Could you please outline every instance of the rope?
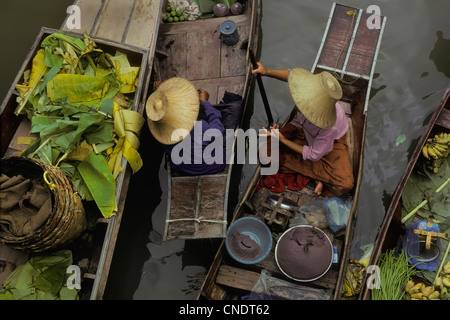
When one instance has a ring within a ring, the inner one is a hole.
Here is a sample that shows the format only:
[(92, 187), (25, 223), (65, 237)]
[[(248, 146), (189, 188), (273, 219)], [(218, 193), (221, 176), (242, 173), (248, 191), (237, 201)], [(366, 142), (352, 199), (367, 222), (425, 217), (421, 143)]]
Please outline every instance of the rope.
[(216, 220), (206, 219), (202, 217), (197, 217), (199, 218), (189, 218), (171, 219), (167, 219), (166, 222), (171, 223), (169, 222), (184, 221), (194, 221), (200, 224), (203, 222), (215, 223), (226, 224), (227, 224), (227, 221), (220, 220)]

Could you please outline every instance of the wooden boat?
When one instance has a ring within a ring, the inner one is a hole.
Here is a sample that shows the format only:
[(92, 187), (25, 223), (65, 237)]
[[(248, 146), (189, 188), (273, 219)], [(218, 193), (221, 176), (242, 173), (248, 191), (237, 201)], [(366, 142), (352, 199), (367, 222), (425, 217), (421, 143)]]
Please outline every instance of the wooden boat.
[[(249, 0), (244, 2), (244, 10), (242, 14), (223, 17), (216, 17), (176, 23), (165, 23), (160, 26), (157, 44), (155, 67), (155, 78), (163, 81), (175, 76), (185, 77), (193, 83), (196, 88), (202, 88), (208, 91), (210, 95), (210, 101), (213, 106), (220, 103), (225, 92), (229, 92), (241, 96), (243, 103), (242, 118), (245, 113), (245, 107), (250, 96), (252, 80), (249, 56), (249, 50), (256, 51), (258, 45), (261, 14), (261, 0)], [(165, 230), (162, 240), (178, 239), (223, 238), (226, 234), (228, 198), (230, 181), (233, 165), (232, 161), (227, 162), (226, 168), (221, 172), (214, 174), (194, 176), (189, 176), (177, 174), (172, 171), (168, 162), (166, 166), (168, 170), (168, 201)], [(220, 30), (222, 23), (230, 21), (235, 25), (239, 36), (227, 44)], [(233, 139), (233, 150), (237, 138)]]
[[(326, 70), (338, 75), (343, 89), (343, 97), (340, 103), (345, 106), (350, 128), (348, 134), (349, 151), (355, 178), (355, 186), (351, 193), (353, 200), (346, 228), (334, 234), (327, 230), (333, 240), (333, 244), (338, 250), (338, 260), (321, 278), (308, 282), (296, 282), (284, 275), (277, 266), (273, 249), (265, 259), (258, 263), (251, 265), (243, 264), (236, 261), (226, 252), (225, 241), (222, 242), (197, 298), (215, 300), (240, 298), (250, 293), (260, 278), (262, 270), (266, 270), (274, 277), (304, 288), (313, 287), (328, 290), (330, 299), (340, 299), (342, 292), (342, 284), (346, 268), (352, 236), (353, 224), (357, 214), (358, 200), (362, 172), (364, 143), (367, 119), (367, 108), (373, 74), (386, 18), (380, 17), (381, 24), (379, 29), (368, 29), (365, 23), (370, 15), (361, 10), (338, 4), (333, 4), (321, 45), (312, 69), (313, 74)], [(315, 194), (312, 187), (308, 186), (299, 191), (293, 191), (286, 189), (280, 194), (276, 204), (268, 205), (264, 203), (265, 197), (259, 199), (256, 190), (261, 178), (259, 166), (250, 181), (235, 211), (234, 220), (247, 216), (257, 216), (273, 227), (275, 220), (290, 215), (280, 206), (286, 200), (295, 201), (298, 206), (319, 199)], [(268, 208), (261, 215), (257, 214), (257, 206)], [(287, 121), (294, 115), (294, 109)], [(281, 224), (285, 229), (286, 225)]]
[[(408, 211), (404, 202), (404, 194), (411, 177), (425, 171), (424, 164), (426, 160), (422, 154), (422, 149), (426, 144), (428, 139), (433, 138), (436, 133), (444, 132), (449, 134), (450, 130), (450, 86), (448, 86), (437, 108), (433, 113), (418, 142), (403, 174), (397, 186), (377, 236), (370, 260), (369, 265), (376, 265), (378, 262), (382, 253), (392, 249), (400, 250), (407, 226), (416, 219), (428, 219), (428, 215), (432, 211), (422, 211), (417, 212), (416, 216), (409, 219), (404, 220), (405, 215)], [(368, 275), (366, 275), (359, 297), (365, 300), (370, 299), (370, 290), (367, 284), (367, 279)], [(443, 240), (441, 254), (439, 259), (443, 260), (443, 253), (446, 247), (446, 242)], [(423, 273), (427, 273), (431, 274), (432, 272), (423, 271)], [(423, 199), (416, 199), (420, 202)], [(442, 232), (446, 231), (441, 229)]]
[[(141, 67), (133, 106), (133, 110), (139, 112), (142, 116), (153, 64), (153, 59), (156, 43), (155, 37), (159, 27), (162, 1), (140, 0), (135, 1), (99, 0), (75, 0), (74, 4), (80, 9), (81, 17), (81, 28), (72, 30), (66, 19), (60, 28), (67, 34), (76, 37), (81, 37), (84, 32), (88, 33), (102, 50), (113, 54), (118, 50), (127, 54), (131, 63)], [(102, 299), (105, 290), (112, 259), (119, 230), (131, 175), (131, 169), (124, 157), (121, 164), (123, 171), (117, 179), (116, 195), (117, 203), (117, 213), (109, 219), (99, 218), (94, 227), (85, 232), (68, 247), (72, 251), (74, 259), (73, 264), (80, 266), (81, 274), (81, 288), (79, 295), (81, 299)], [(23, 72), (30, 68), (32, 60), (44, 37), (57, 30), (43, 28), (37, 37), (19, 72), (2, 104), (0, 111), (1, 127), (1, 157), (15, 155), (27, 146), (17, 144), (16, 140), (17, 136), (28, 136), (30, 125), (29, 120), (22, 116), (18, 117), (13, 113), (17, 105), (16, 98), (15, 85), (22, 80)], [(16, 254), (19, 260), (23, 261), (23, 253), (16, 250), (12, 254)], [(84, 210), (91, 210), (88, 205)]]

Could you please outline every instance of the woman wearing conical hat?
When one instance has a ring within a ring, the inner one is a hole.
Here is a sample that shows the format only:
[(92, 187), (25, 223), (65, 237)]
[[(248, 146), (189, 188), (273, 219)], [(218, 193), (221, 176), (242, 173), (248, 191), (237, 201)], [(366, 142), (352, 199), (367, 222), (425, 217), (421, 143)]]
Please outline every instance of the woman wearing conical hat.
[(258, 68), (252, 70), (253, 74), (259, 74), (288, 82), (289, 90), (297, 108), (297, 112), (294, 118), (280, 130), (278, 124), (273, 125), (270, 129), (279, 129), (268, 131), (264, 128), (266, 135), (277, 137), (280, 143), (279, 158), (280, 170), (285, 172), (294, 171), (315, 180), (316, 184), (315, 192), (320, 195), (323, 189), (324, 184), (337, 195), (348, 193), (353, 187), (354, 181), (346, 137), (349, 126), (344, 110), (338, 102), (342, 96), (342, 89), (336, 78), (328, 72), (323, 72), (319, 74), (313, 74), (309, 71), (302, 68), (275, 70), (268, 69), (258, 62)]
[[(206, 131), (212, 132), (221, 137), (225, 131), (222, 121), (221, 112), (213, 107), (208, 100), (210, 95), (205, 89), (198, 89), (188, 80), (182, 77), (173, 77), (159, 84), (156, 90), (151, 94), (146, 103), (147, 123), (152, 134), (163, 146), (164, 150), (169, 156), (172, 170), (179, 174), (196, 175), (213, 174), (224, 170), (226, 164), (223, 150), (223, 142), (217, 143), (221, 149), (212, 148), (211, 152), (204, 152), (206, 148), (215, 142), (215, 135), (209, 140), (204, 138)], [(175, 156), (179, 161), (174, 161)]]

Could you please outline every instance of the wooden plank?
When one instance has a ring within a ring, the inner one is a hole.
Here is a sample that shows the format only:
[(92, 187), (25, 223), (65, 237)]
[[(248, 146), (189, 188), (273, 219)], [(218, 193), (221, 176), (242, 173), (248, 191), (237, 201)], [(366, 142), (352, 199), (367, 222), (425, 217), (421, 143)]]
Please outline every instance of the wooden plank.
[(97, 24), (94, 28), (92, 35), (96, 37), (100, 37), (118, 42), (122, 42), (125, 34), (126, 34), (128, 24), (135, 2), (134, 0), (106, 0), (102, 11), (97, 19)]
[(346, 13), (355, 9), (345, 6), (336, 6), (335, 10), (322, 51), (321, 55), (318, 61), (318, 64), (333, 68), (342, 69), (349, 46), (354, 24), (356, 23), (357, 15), (350, 15)]
[(161, 81), (164, 81), (170, 78), (175, 76), (186, 77), (187, 51), (182, 49), (187, 47), (187, 38), (185, 33), (181, 34), (167, 35), (160, 35), (156, 45), (156, 49), (163, 52), (167, 54), (171, 58), (161, 58), (159, 61), (159, 66), (161, 77)]
[(260, 278), (260, 274), (256, 272), (244, 269), (242, 269), (223, 264), (220, 267), (216, 279), (217, 284), (225, 285), (231, 287), (248, 291), (252, 291), (253, 288), (259, 279)]
[(367, 20), (372, 14), (366, 13), (368, 12), (363, 12), (357, 33), (355, 37), (351, 53), (350, 54), (346, 69), (346, 71), (367, 76), (370, 76), (371, 71), (381, 30), (379, 29), (369, 29), (367, 26)]
[[(216, 78), (220, 76), (220, 50), (221, 42), (219, 29), (212, 32), (211, 31), (199, 33), (187, 33), (187, 55), (186, 74), (187, 78), (191, 80)], [(179, 48), (179, 50), (183, 50), (183, 48)], [(201, 67), (206, 66), (208, 67)]]
[(204, 176), (200, 178), (200, 183), (199, 187), (200, 189), (199, 210), (197, 214), (205, 219), (218, 221), (213, 223), (203, 222), (198, 226), (197, 235), (199, 238), (225, 237), (226, 233), (226, 222), (227, 218), (224, 209), (227, 190), (227, 175), (217, 177), (215, 176)]
[(192, 218), (195, 217), (195, 211), (197, 199), (197, 195), (198, 177), (188, 177), (191, 179), (184, 179), (172, 178), (172, 191), (171, 210), (171, 214), (170, 219)]
[(103, 4), (104, 0), (78, 0), (73, 4), (80, 7), (80, 18), (81, 28), (77, 29), (69, 30), (66, 25), (67, 17), (62, 27), (63, 30), (70, 31), (82, 34), (86, 32), (90, 34), (97, 18), (97, 14), (100, 10)]
[(203, 30), (209, 30), (214, 29), (218, 31), (221, 23), (226, 20), (231, 20), (235, 23), (237, 27), (248, 25), (250, 24), (251, 16), (246, 14), (241, 14), (243, 15), (229, 16), (220, 18), (206, 19), (201, 19), (194, 21), (180, 22), (173, 24), (164, 24), (160, 25), (159, 32), (161, 34), (167, 35), (170, 34), (176, 34), (189, 32), (190, 33), (200, 33), (205, 31)]
[(144, 48), (149, 48), (157, 36), (157, 31), (159, 24), (159, 17), (161, 5), (161, 0), (137, 0), (135, 8), (131, 17), (128, 30), (125, 39), (125, 43)]
[(247, 70), (245, 64), (241, 63), (235, 63), (238, 61), (245, 61), (246, 57), (247, 49), (246, 43), (248, 43), (249, 39), (249, 26), (243, 27), (236, 27), (239, 35), (239, 40), (234, 46), (229, 46), (223, 43), (221, 45), (221, 68), (220, 73), (221, 77), (241, 76), (245, 75)]

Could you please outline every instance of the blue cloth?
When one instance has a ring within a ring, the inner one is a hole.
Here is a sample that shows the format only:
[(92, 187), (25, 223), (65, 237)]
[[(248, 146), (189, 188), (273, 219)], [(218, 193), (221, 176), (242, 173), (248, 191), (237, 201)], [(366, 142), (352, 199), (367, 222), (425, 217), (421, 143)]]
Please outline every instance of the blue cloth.
[[(174, 145), (164, 145), (164, 150), (169, 156), (172, 170), (180, 174), (193, 175), (213, 174), (224, 170), (226, 163), (225, 159), (226, 153), (223, 146), (223, 137), (225, 130), (222, 120), (221, 112), (217, 110), (207, 101), (201, 104), (205, 114), (204, 119), (197, 121), (189, 135), (185, 137), (182, 141)], [(174, 163), (172, 156), (172, 152), (180, 152), (177, 156), (182, 157), (183, 153), (186, 149), (190, 150), (190, 157), (186, 157), (186, 160), (181, 163)], [(222, 134), (222, 140), (220, 144), (216, 143), (211, 145), (215, 141), (215, 134)], [(220, 159), (216, 159), (217, 145), (219, 145), (222, 153)], [(214, 137), (210, 140), (204, 136), (207, 131)], [(204, 150), (210, 145), (212, 149)], [(190, 139), (190, 147), (189, 149), (187, 144)]]

